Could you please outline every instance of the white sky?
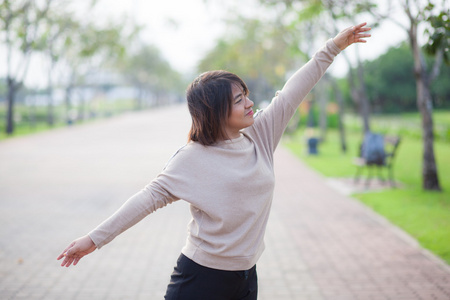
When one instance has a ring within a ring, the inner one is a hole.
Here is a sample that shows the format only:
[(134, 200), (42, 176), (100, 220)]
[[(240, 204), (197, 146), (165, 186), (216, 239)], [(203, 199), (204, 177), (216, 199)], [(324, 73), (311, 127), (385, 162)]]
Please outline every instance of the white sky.
[[(119, 15), (121, 11), (135, 16), (137, 23), (147, 25), (146, 29), (141, 36), (144, 40), (155, 44), (160, 48), (173, 67), (183, 72), (193, 71), (197, 62), (206, 52), (214, 46), (217, 38), (223, 35), (226, 29), (221, 21), (226, 12), (225, 0), (166, 0), (162, 1), (136, 0), (118, 0), (114, 1), (102, 0), (98, 5), (103, 14)], [(372, 35), (367, 44), (360, 46), (360, 54), (363, 59), (373, 59), (386, 51), (389, 47), (397, 45), (407, 37), (405, 31), (392, 23), (385, 22), (382, 27), (372, 31)], [(330, 71), (339, 76), (345, 74), (347, 67), (345, 60), (337, 58)], [(252, 14), (255, 8), (253, 0), (240, 0), (240, 9), (247, 10), (246, 14)], [(174, 20), (178, 23), (177, 27), (170, 25), (169, 19)], [(351, 58), (354, 52), (350, 48), (346, 50)], [(362, 22), (366, 20), (358, 20)]]
[(223, 24), (217, 20), (221, 18), (223, 10), (219, 10), (223, 5), (211, 3), (206, 3), (202, 0), (165, 0), (161, 1), (145, 0), (118, 0), (114, 1), (102, 0), (98, 5), (104, 14), (119, 15), (123, 12), (134, 17), (137, 24), (143, 24), (145, 27), (140, 37), (145, 41), (154, 44), (160, 48), (163, 54), (171, 63), (173, 67), (185, 72), (191, 70), (207, 49), (211, 48), (216, 38), (222, 34), (225, 30)]
[[(100, 19), (105, 19), (109, 16), (116, 18), (124, 14), (131, 16), (135, 19), (137, 24), (146, 26), (140, 37), (145, 41), (154, 44), (161, 49), (162, 53), (175, 69), (185, 73), (193, 72), (196, 64), (207, 51), (214, 46), (216, 39), (223, 35), (226, 29), (221, 21), (226, 11), (225, 0), (160, 0), (156, 1), (152, 0), (99, 0), (97, 5), (90, 15)], [(372, 36), (365, 45), (360, 45), (360, 54), (363, 59), (373, 59), (383, 53), (391, 46), (397, 45), (406, 38), (406, 33), (397, 26), (386, 22), (381, 28), (372, 31)], [(46, 84), (42, 71), (45, 66), (42, 60), (35, 59), (32, 64), (27, 79), (27, 84), (42, 87)], [(347, 67), (344, 58), (338, 57), (330, 70), (334, 75), (341, 76), (345, 74)], [(247, 9), (249, 14), (253, 10), (252, 5), (247, 4), (255, 1), (249, 0), (241, 0), (239, 7), (243, 10)], [(74, 2), (74, 5), (83, 5), (89, 1), (85, 0), (82, 2)], [(0, 76), (4, 76), (5, 69), (0, 66)], [(350, 57), (355, 53), (350, 48), (347, 51)], [(5, 57), (0, 49), (0, 57)]]

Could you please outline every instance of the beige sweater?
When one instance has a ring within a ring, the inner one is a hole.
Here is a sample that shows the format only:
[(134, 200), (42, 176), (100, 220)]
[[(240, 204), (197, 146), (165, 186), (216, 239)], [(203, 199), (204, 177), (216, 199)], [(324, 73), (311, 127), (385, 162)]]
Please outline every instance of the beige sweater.
[(302, 100), (319, 80), (340, 50), (330, 39), (323, 48), (318, 51), (312, 59), (293, 75), (276, 95), (268, 107), (256, 115), (254, 125), (243, 130), (240, 137), (232, 140), (223, 141), (211, 146), (204, 146), (192, 141), (177, 151), (160, 174), (142, 190), (127, 200), (121, 208), (89, 234), (98, 249), (154, 211), (180, 199), (189, 202), (192, 219), (188, 226), (188, 237), (182, 253), (199, 264), (207, 267), (224, 270), (245, 270), (251, 268), (258, 260), (264, 250), (264, 235), (272, 201), (274, 186), (273, 153), (291, 117)]

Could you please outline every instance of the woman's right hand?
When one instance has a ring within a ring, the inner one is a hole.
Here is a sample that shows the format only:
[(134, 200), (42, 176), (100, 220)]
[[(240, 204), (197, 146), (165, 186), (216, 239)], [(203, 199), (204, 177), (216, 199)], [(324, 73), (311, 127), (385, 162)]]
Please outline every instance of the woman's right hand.
[(63, 262), (62, 262), (61, 266), (69, 267), (73, 263), (74, 267), (82, 257), (94, 251), (96, 247), (94, 243), (90, 237), (86, 235), (74, 241), (58, 256), (57, 260), (64, 258)]
[(336, 45), (342, 50), (343, 50), (350, 45), (354, 43), (366, 43), (366, 40), (363, 38), (367, 38), (371, 36), (371, 35), (364, 32), (368, 31), (372, 29), (369, 27), (364, 27), (367, 23), (365, 22), (358, 25), (349, 27), (341, 31), (333, 40)]

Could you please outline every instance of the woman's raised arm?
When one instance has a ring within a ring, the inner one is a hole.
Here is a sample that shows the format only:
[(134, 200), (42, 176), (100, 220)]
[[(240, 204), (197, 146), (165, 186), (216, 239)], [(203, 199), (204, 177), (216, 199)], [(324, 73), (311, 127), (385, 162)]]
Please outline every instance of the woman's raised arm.
[(287, 81), (282, 89), (273, 100), (271, 104), (264, 111), (255, 127), (264, 127), (263, 132), (268, 133), (269, 140), (274, 151), (290, 119), (301, 102), (320, 79), (334, 60), (335, 56), (350, 45), (356, 43), (365, 43), (365, 38), (372, 36), (367, 33), (371, 28), (366, 26), (366, 22), (361, 24), (349, 27), (343, 30), (332, 39), (329, 39), (325, 45), (315, 53), (315, 55), (302, 67), (293, 74)]

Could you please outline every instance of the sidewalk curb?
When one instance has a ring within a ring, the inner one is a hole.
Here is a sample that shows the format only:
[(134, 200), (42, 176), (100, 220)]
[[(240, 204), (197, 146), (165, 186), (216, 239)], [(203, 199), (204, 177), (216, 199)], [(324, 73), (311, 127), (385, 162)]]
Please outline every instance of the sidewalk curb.
[(357, 199), (350, 194), (348, 194), (348, 190), (340, 188), (335, 184), (333, 182), (331, 178), (324, 177), (321, 173), (320, 175), (316, 170), (312, 170), (322, 177), (323, 177), (326, 184), (341, 194), (361, 207), (364, 212), (371, 218), (375, 221), (387, 227), (404, 242), (417, 249), (425, 256), (432, 261), (436, 263), (444, 270), (450, 274), (450, 266), (442, 259), (438, 256), (422, 246), (420, 244), (414, 237), (400, 227), (392, 223), (390, 220), (376, 212), (376, 211), (362, 203)]

